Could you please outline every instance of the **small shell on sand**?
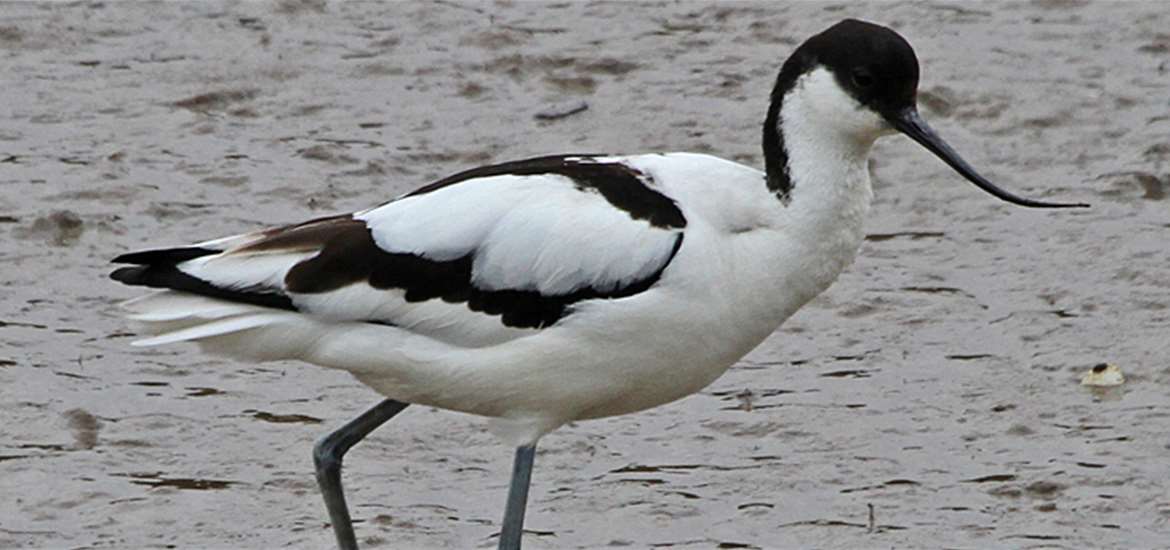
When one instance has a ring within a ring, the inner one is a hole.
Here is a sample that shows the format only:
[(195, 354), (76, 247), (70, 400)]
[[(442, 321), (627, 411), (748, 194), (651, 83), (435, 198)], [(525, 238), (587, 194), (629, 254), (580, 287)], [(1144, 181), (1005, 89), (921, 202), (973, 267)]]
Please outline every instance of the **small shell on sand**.
[(1118, 386), (1124, 383), (1125, 379), (1119, 367), (1115, 365), (1106, 363), (1101, 363), (1096, 365), (1087, 373), (1081, 379), (1081, 385), (1097, 387), (1109, 387)]

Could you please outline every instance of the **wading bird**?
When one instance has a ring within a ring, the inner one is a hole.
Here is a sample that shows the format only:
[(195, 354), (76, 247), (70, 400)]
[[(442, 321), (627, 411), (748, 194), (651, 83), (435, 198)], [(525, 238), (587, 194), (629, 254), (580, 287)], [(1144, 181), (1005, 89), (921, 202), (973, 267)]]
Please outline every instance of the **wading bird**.
[(969, 181), (1002, 200), (1028, 207), (1078, 207), (1021, 198), (982, 178), (920, 118), (915, 105), (920, 66), (910, 45), (892, 29), (847, 19), (803, 42), (783, 65), (774, 86), (763, 128), (764, 171), (699, 153), (549, 156), (480, 167), (447, 177), (368, 210), (178, 247), (125, 254), (114, 261), (133, 265), (111, 273), (121, 283), (166, 289), (125, 303), (130, 316), (156, 335), (137, 345), (194, 341), (210, 352), (259, 360), (294, 359), (345, 370), (387, 399), (320, 441), (314, 450), (317, 475), (340, 548), (357, 548), (340, 481), (341, 457), (354, 444), (412, 403), (488, 416), (495, 431), (518, 449), (498, 546), (518, 549), (537, 439), (567, 422), (630, 413), (661, 405), (701, 390), (766, 338), (804, 304), (827, 288), (854, 258), (863, 239), (862, 223), (873, 196), (866, 160), (876, 138), (899, 131), (931, 151)]

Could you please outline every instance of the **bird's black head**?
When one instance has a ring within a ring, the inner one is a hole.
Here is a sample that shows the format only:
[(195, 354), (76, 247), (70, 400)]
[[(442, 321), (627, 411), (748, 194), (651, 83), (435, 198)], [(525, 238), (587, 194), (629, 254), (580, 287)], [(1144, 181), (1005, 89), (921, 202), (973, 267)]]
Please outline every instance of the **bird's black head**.
[(792, 68), (802, 73), (818, 65), (828, 69), (842, 88), (859, 103), (889, 118), (887, 114), (915, 106), (919, 72), (918, 60), (913, 49), (905, 39), (891, 29), (855, 19), (846, 19), (805, 41), (787, 62), (799, 65)]
[[(808, 39), (798, 47), (783, 65), (772, 93), (772, 100), (764, 131), (764, 144), (769, 186), (783, 197), (792, 186), (787, 170), (788, 159), (784, 141), (798, 136), (785, 136), (782, 126), (790, 123), (793, 131), (809, 133), (809, 124), (817, 126), (819, 132), (831, 132), (839, 139), (863, 144), (866, 150), (876, 137), (897, 130), (925, 147), (975, 185), (1008, 202), (1030, 207), (1069, 207), (1086, 205), (1042, 202), (1019, 197), (994, 185), (974, 171), (919, 115), (916, 104), (919, 64), (914, 51), (907, 41), (892, 29), (855, 19), (846, 19)], [(784, 104), (790, 94), (798, 109), (789, 115), (785, 115)]]
[(918, 60), (912, 47), (898, 34), (889, 28), (854, 19), (846, 19), (808, 39), (797, 48), (783, 65), (773, 92), (773, 105), (778, 104), (783, 95), (795, 87), (801, 77), (822, 68), (830, 72), (838, 86), (859, 104), (880, 114), (888, 120), (890, 114), (915, 106), (919, 72)]

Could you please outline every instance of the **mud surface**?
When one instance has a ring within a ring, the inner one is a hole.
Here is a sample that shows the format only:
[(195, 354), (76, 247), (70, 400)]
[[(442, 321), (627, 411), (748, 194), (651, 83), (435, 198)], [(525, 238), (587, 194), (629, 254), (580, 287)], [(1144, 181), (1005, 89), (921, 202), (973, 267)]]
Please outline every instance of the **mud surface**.
[[(979, 192), (903, 137), (888, 139), (875, 150), (876, 202), (861, 257), (834, 287), (703, 393), (647, 413), (569, 426), (542, 440), (529, 511), (527, 548), (658, 547), (693, 548), (1150, 548), (1170, 545), (1170, 82), (1170, 12), (1164, 3), (1045, 1), (1026, 3), (879, 4), (566, 4), (70, 3), (2, 4), (0, 14), (0, 452), (0, 548), (327, 548), (333, 539), (313, 480), (310, 449), (314, 439), (380, 399), (345, 374), (299, 364), (240, 364), (198, 354), (191, 346), (139, 351), (110, 306), (136, 293), (105, 280), (109, 258), (133, 248), (180, 243), (370, 206), (442, 175), (485, 162), (560, 152), (690, 150), (760, 165), (759, 129), (774, 74), (797, 42), (848, 15), (892, 24), (914, 44), (923, 63), (923, 113), (973, 163), (1002, 185), (1035, 197), (1091, 201), (1091, 211), (1041, 212), (1011, 207)], [(373, 548), (491, 548), (500, 517), (512, 452), (484, 431), (481, 419), (418, 407), (410, 409), (349, 454), (346, 477), (360, 539)], [(1078, 385), (1082, 372), (1105, 360), (1121, 367), (1129, 380), (1114, 391), (1093, 393)]]

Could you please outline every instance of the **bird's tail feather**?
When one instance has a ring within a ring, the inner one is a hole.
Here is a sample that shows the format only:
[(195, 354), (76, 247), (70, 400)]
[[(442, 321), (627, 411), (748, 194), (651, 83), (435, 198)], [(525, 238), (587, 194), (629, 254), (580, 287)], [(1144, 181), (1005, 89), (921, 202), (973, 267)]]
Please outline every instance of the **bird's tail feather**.
[(136, 322), (149, 337), (133, 342), (133, 346), (146, 347), (189, 341), (196, 343), (212, 352), (240, 358), (263, 360), (295, 358), (304, 350), (304, 341), (299, 345), (288, 336), (303, 333), (295, 327), (309, 321), (296, 313), (169, 290), (152, 293), (120, 304), (128, 318)]

